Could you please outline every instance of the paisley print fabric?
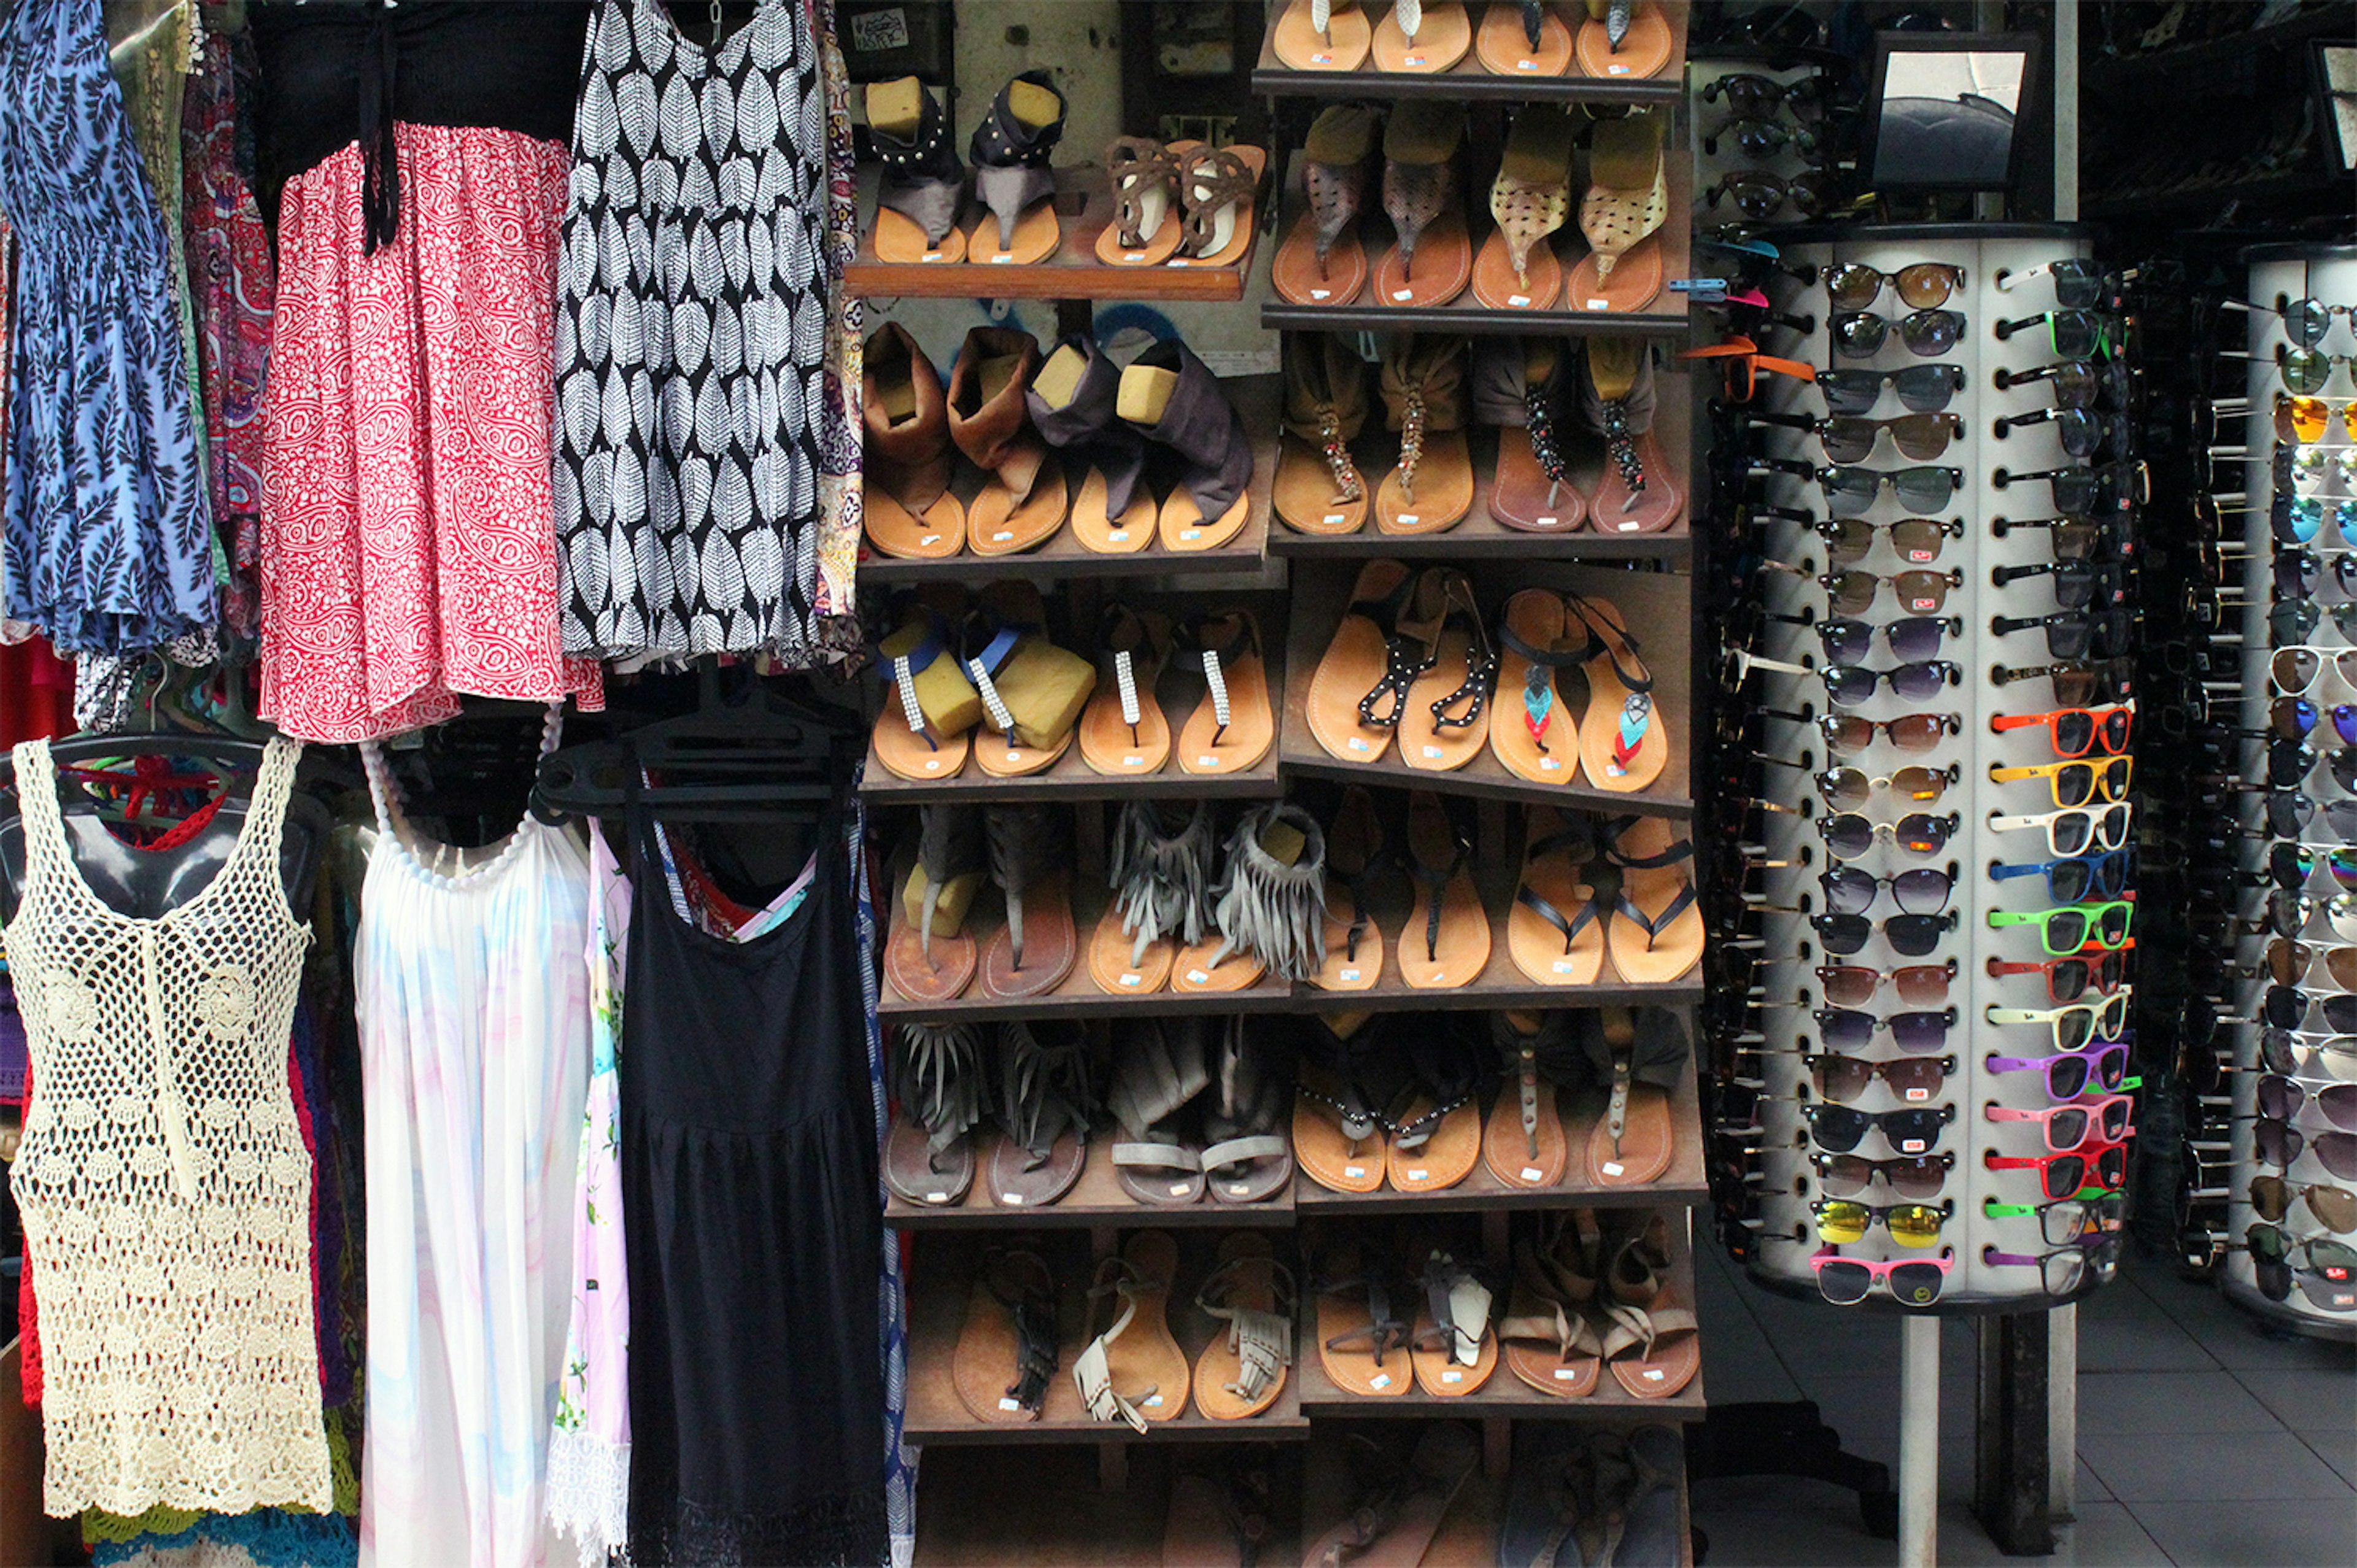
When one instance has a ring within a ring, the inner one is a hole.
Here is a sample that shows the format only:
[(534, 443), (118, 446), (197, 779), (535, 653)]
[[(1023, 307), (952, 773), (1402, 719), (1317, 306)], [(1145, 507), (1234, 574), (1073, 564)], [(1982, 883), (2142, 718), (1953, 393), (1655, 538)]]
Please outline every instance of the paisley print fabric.
[(201, 447), (173, 281), (173, 246), (138, 154), (122, 93), (111, 71), (99, 0), (17, 0), (0, 24), (0, 204), (11, 215), (18, 251), (5, 514), (8, 618), (39, 626), (61, 653), (138, 651), (210, 627), (215, 614), (211, 525)]
[(398, 124), (395, 130), (402, 219), (392, 242), (364, 254), (363, 162), (353, 144), (287, 182), (280, 202), (278, 290), (264, 412), (261, 550), (262, 714), (293, 736), (338, 743), (373, 738), (451, 716), (462, 693), (540, 703), (573, 694), (588, 709), (601, 703), (597, 663), (562, 659), (558, 644), (558, 573), (551, 510), (551, 373), (557, 234), (569, 159), (564, 145), (501, 130)]
[(806, 662), (813, 643), (821, 510), (818, 448), (825, 404), (827, 138), (812, 17), (797, 0), (765, 0), (714, 48), (685, 39), (658, 0), (602, 0), (586, 47), (560, 279), (556, 510), (565, 584), (564, 637), (568, 654), (615, 657), (774, 651), (788, 662)]

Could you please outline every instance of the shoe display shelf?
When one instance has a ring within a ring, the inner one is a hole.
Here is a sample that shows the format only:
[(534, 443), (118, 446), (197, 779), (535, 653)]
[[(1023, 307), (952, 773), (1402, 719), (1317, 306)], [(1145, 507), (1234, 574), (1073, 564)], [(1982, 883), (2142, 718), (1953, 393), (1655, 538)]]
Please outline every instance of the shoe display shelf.
[[(1271, 97), (1372, 98), (1385, 101), (1428, 97), (1476, 102), (1577, 102), (1625, 106), (1674, 104), (1680, 101), (1687, 43), (1687, 6), (1676, 0), (1667, 0), (1659, 7), (1672, 32), (1672, 46), (1667, 64), (1642, 79), (1584, 75), (1577, 60), (1568, 61), (1564, 74), (1502, 74), (1487, 67), (1473, 48), (1448, 70), (1426, 73), (1383, 71), (1370, 58), (1354, 70), (1295, 70), (1277, 55), (1274, 26), (1265, 37), (1251, 80), (1254, 94)], [(1577, 28), (1581, 6), (1553, 7)], [(1485, 7), (1478, 4), (1469, 5), (1478, 25)], [(1369, 18), (1378, 20), (1383, 13), (1369, 5)]]

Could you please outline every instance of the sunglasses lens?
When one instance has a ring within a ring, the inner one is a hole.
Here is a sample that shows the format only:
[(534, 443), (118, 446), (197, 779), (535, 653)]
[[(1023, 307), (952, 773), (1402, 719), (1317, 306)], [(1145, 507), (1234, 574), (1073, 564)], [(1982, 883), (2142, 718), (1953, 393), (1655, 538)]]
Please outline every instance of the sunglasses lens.
[(1812, 1133), (1819, 1145), (1832, 1153), (1846, 1154), (1855, 1150), (1871, 1123), (1871, 1120), (1861, 1112), (1841, 1106), (1816, 1106), (1810, 1119)]
[(2085, 993), (2090, 976), (2090, 967), (2084, 959), (2056, 959), (2047, 972), (2050, 997), (2059, 1004), (2069, 1004)]
[(2249, 1191), (2252, 1206), (2261, 1218), (2271, 1222), (2281, 1221), (2287, 1208), (2289, 1199), (2289, 1188), (2280, 1176), (2262, 1176), (2254, 1178), (2250, 1184)]
[[(1901, 607), (1920, 617), (1932, 615), (1943, 607), (1951, 585), (1950, 578), (1945, 574), (1917, 570), (1899, 573), (1890, 580)], [(1939, 644), (1940, 624), (1933, 620), (1930, 650), (1935, 651)]]
[(1949, 1015), (1944, 1012), (1918, 1011), (1899, 1014), (1890, 1019), (1894, 1042), (1900, 1050), (1914, 1054), (1935, 1052), (1944, 1048), (1950, 1026)]
[(1870, 908), (1878, 897), (1879, 885), (1875, 877), (1856, 868), (1844, 866), (1825, 872), (1820, 879), (1828, 908), (1837, 915), (1859, 915)]
[(1944, 1283), (1945, 1272), (1935, 1264), (1924, 1262), (1900, 1263), (1890, 1270), (1887, 1280), (1891, 1294), (1904, 1305), (1914, 1306), (1928, 1306), (1939, 1299)]
[(2320, 392), (2328, 383), (2331, 370), (2331, 361), (2328, 357), (2309, 347), (2285, 351), (2281, 357), (2280, 367), (2287, 387), (2295, 393), (2310, 394)]
[(2321, 1311), (2342, 1314), (2357, 1312), (2357, 1284), (2351, 1283), (2344, 1274), (2337, 1278), (2329, 1271), (2296, 1274), (2296, 1283), (2309, 1305)]
[(2087, 1113), (2083, 1110), (2066, 1107), (2058, 1110), (2049, 1118), (2046, 1127), (2046, 1135), (2050, 1147), (2061, 1150), (2075, 1148), (2084, 1142), (2091, 1122)]
[(1950, 419), (1932, 414), (1914, 414), (1892, 420), (1889, 427), (1899, 450), (1906, 456), (1926, 460), (1938, 457), (1946, 450), (1954, 430)]
[(2051, 375), (2057, 405), (2067, 408), (2085, 408), (2093, 404), (2101, 384), (2092, 366), (2083, 361), (2067, 360), (2053, 366)]
[(2312, 731), (2319, 720), (2319, 711), (2314, 703), (2303, 696), (2291, 695), (2276, 698), (2271, 708), (2271, 725), (2276, 736), (2284, 739), (2303, 740)]
[(2083, 1185), (2087, 1168), (2085, 1160), (2082, 1156), (2072, 1155), (2054, 1158), (2044, 1169), (2044, 1190), (2048, 1197), (2057, 1199), (2071, 1197)]
[(2313, 298), (2291, 302), (2281, 315), (2287, 334), (2307, 347), (2313, 348), (2321, 342), (2330, 328), (2330, 313), (2327, 307)]
[(1830, 270), (1825, 278), (1829, 297), (1835, 308), (1846, 311), (1864, 311), (1873, 305), (1883, 288), (1884, 275), (1876, 269), (1855, 263), (1844, 263)]
[(1935, 510), (1945, 506), (1954, 493), (1955, 480), (1949, 469), (1927, 467), (1900, 469), (1893, 476), (1894, 486), (1902, 503), (1911, 510), (1921, 511)]
[(1925, 308), (1941, 306), (1946, 302), (1958, 280), (1956, 270), (1947, 265), (1933, 263), (1918, 263), (1902, 269), (1897, 275), (1897, 291), (1901, 300), (1911, 307)]
[(2093, 470), (2082, 467), (2061, 470), (2052, 478), (2052, 490), (2057, 510), (2065, 513), (2083, 514), (2092, 510), (2098, 494), (2097, 479)]
[(1925, 700), (1939, 694), (1948, 682), (1947, 667), (1936, 661), (1921, 661), (1902, 665), (1888, 672), (1887, 677), (1893, 691), (1900, 696), (1911, 700)]
[(2060, 1101), (2074, 1098), (2084, 1090), (2089, 1079), (2090, 1066), (2086, 1058), (2067, 1054), (2051, 1061), (2048, 1069), (2050, 1098)]
[(1871, 1002), (1879, 983), (1878, 972), (1861, 966), (1820, 966), (1816, 971), (1825, 1001), (1835, 1007), (1847, 1008), (1862, 1007)]
[(2262, 1077), (2258, 1084), (2257, 1103), (2262, 1116), (2287, 1122), (2305, 1102), (2306, 1095), (2298, 1083), (2287, 1078)]
[(1902, 849), (1918, 855), (1936, 854), (1946, 843), (1950, 833), (1950, 826), (1946, 820), (1918, 812), (1902, 817), (1896, 827), (1897, 842)]
[(1813, 917), (1813, 925), (1825, 950), (1838, 956), (1849, 956), (1861, 950), (1873, 932), (1870, 923), (1861, 915), (1829, 915)]
[[(1816, 1262), (1817, 1280), (1824, 1298), (1835, 1305), (1855, 1305), (1865, 1300), (1872, 1290), (1874, 1272), (1864, 1263), (1844, 1259), (1824, 1259)], [(1893, 1271), (1893, 1283), (1895, 1287), (1897, 1271)]]
[(1919, 1203), (1902, 1205), (1891, 1209), (1885, 1215), (1885, 1226), (1893, 1241), (1910, 1248), (1922, 1248), (1938, 1245), (1943, 1217), (1939, 1208)]
[(1916, 1104), (1929, 1100), (1945, 1082), (1946, 1069), (1944, 1060), (1936, 1058), (1921, 1058), (1883, 1064), (1882, 1075), (1888, 1087), (1903, 1101)]
[(1891, 383), (1903, 406), (1914, 413), (1939, 413), (1947, 407), (1958, 385), (1958, 376), (1954, 367), (1948, 366), (1911, 366), (1892, 373)]
[(2319, 1222), (2330, 1230), (2341, 1233), (2357, 1231), (2357, 1194), (2342, 1188), (2314, 1184), (2307, 1188), (2304, 1195), (2310, 1209)]
[(1921, 661), (1932, 660), (1939, 652), (1946, 629), (1946, 623), (1935, 617), (1919, 616), (1893, 621), (1888, 628), (1889, 646), (1895, 655), (1904, 660)]
[(1945, 732), (1946, 726), (1941, 716), (1933, 714), (1911, 714), (1888, 723), (1886, 732), (1891, 743), (1904, 752), (1922, 752), (1935, 748)]
[[(1893, 896), (1901, 910), (1909, 914), (1935, 915), (1944, 910), (1952, 889), (1951, 880), (1945, 872), (1928, 868), (1918, 868), (1900, 873), (1892, 882)], [(2357, 1004), (2357, 996), (2347, 999)]]
[(1859, 664), (1869, 655), (1874, 628), (1865, 621), (1846, 619), (1820, 622), (1817, 628), (1826, 658), (1833, 664), (1845, 666)]
[(1921, 356), (1929, 357), (1944, 354), (1954, 347), (1961, 336), (1964, 319), (1956, 313), (1944, 310), (1918, 310), (1900, 320), (1901, 340), (1909, 349)]
[(1884, 934), (1893, 950), (1905, 956), (1919, 957), (1928, 954), (1936, 947), (1946, 928), (1945, 920), (1939, 917), (1917, 915), (1902, 915), (1891, 918), (1884, 924)]
[(1856, 463), (1864, 460), (1873, 450), (1880, 426), (1877, 422), (1868, 419), (1843, 417), (1827, 420), (1818, 432), (1823, 448), (1828, 457), (1836, 463)]
[(1841, 706), (1856, 706), (1871, 700), (1880, 678), (1878, 672), (1851, 666), (1835, 666), (1820, 670), (1825, 684), (1829, 701)]
[(1829, 805), (1845, 810), (1854, 810), (1866, 804), (1871, 795), (1872, 780), (1864, 771), (1854, 768), (1843, 768), (1820, 775), (1818, 782), (1821, 796)]
[(1892, 981), (1896, 993), (1902, 1002), (1919, 1006), (1941, 1004), (1946, 1000), (1949, 985), (1949, 973), (1944, 964), (1902, 966), (1892, 972)]
[(1864, 1205), (1842, 1200), (1834, 1200), (1821, 1204), (1816, 1212), (1821, 1240), (1830, 1244), (1847, 1244), (1862, 1240), (1872, 1219), (1872, 1211)]
[(2254, 1147), (2259, 1160), (2263, 1163), (2287, 1168), (2298, 1158), (2305, 1146), (2306, 1140), (2300, 1133), (2279, 1121), (2264, 1119), (2255, 1122)]
[(1924, 519), (1909, 519), (1891, 525), (1889, 532), (1892, 547), (1901, 558), (1911, 563), (1925, 564), (1937, 560), (1942, 553), (1949, 532), (1938, 522)]
[(2050, 320), (2052, 344), (2056, 353), (2065, 358), (2086, 358), (2095, 353), (2104, 342), (2101, 318), (2082, 310), (2063, 310), (2055, 312)]
[(1835, 349), (1849, 358), (1868, 358), (1878, 352), (1888, 337), (1889, 324), (1884, 317), (1862, 311), (1835, 317), (1832, 328)]
[(2341, 1180), (2357, 1180), (2357, 1133), (2336, 1131), (2319, 1134), (2312, 1141), (2313, 1152), (2330, 1173)]

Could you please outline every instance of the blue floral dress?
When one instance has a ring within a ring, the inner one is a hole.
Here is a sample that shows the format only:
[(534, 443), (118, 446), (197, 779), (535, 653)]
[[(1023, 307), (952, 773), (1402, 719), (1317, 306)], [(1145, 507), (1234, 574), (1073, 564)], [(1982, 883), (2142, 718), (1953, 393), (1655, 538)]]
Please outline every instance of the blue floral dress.
[(216, 618), (210, 503), (163, 217), (140, 160), (124, 99), (110, 69), (101, 0), (17, 0), (0, 25), (0, 206), (14, 227), (18, 251), (5, 501), (7, 617), (38, 625), (61, 654), (137, 651), (209, 628)]

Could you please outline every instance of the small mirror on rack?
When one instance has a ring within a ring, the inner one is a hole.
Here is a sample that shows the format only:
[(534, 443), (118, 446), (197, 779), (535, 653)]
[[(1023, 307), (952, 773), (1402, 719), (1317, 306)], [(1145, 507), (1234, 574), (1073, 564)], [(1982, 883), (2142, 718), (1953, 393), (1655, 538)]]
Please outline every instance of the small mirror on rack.
[(1883, 32), (1875, 38), (1871, 57), (1867, 171), (1874, 188), (1885, 190), (2001, 191), (2011, 186), (2021, 148), (2017, 128), (2035, 79), (2039, 39), (2030, 34)]
[(2335, 167), (2343, 172), (2357, 170), (2357, 46), (2323, 42), (2314, 45), (2314, 79), (2322, 100), (2326, 123), (2332, 127), (2334, 136)]

